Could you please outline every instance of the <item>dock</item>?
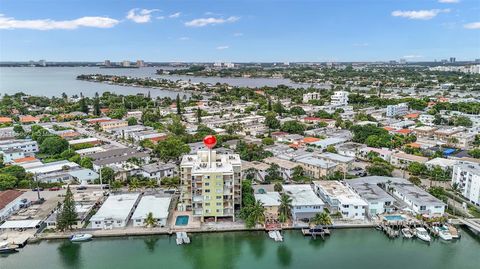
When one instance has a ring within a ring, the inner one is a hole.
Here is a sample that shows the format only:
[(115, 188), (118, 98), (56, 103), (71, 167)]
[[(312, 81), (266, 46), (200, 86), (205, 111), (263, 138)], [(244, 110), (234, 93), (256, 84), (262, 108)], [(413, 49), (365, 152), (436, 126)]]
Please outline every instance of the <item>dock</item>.
[(318, 236), (322, 237), (322, 239), (326, 238), (324, 237), (330, 235), (330, 232), (328, 228), (319, 226), (317, 226), (313, 228), (303, 228), (302, 230), (302, 234), (305, 236), (311, 236), (314, 240)]
[(275, 230), (273, 231), (269, 231), (268, 234), (270, 238), (274, 239), (275, 242), (281, 242), (283, 241), (283, 237), (280, 232), (279, 230)]
[(381, 230), (385, 232), (386, 235), (390, 238), (395, 238), (399, 236), (400, 234), (401, 233), (397, 230), (396, 230), (390, 226), (383, 223), (380, 226)]
[(177, 232), (176, 235), (176, 241), (177, 245), (185, 244), (189, 244), (191, 242), (189, 237), (188, 236), (186, 232)]

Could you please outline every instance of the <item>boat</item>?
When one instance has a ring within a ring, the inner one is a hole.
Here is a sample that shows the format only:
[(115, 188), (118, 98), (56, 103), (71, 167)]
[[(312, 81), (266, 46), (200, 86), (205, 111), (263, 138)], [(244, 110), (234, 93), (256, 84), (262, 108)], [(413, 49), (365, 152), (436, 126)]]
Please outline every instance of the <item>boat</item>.
[(452, 225), (446, 225), (446, 227), (449, 231), (450, 235), (451, 233), (452, 239), (459, 239), (460, 237), (460, 235), (457, 229)]
[(431, 240), (431, 238), (428, 233), (426, 229), (422, 227), (418, 227), (416, 228), (415, 229), (415, 235), (420, 239), (426, 242), (430, 242)]
[(1, 242), (0, 245), (0, 254), (6, 254), (18, 252), (17, 249), (18, 246), (16, 245), (9, 244), (9, 242)]
[(448, 228), (444, 226), (436, 226), (438, 227), (434, 227), (434, 229), (440, 238), (444, 240), (448, 241), (453, 239), (452, 235), (450, 233)]
[(401, 230), (403, 237), (408, 238), (413, 238), (414, 236), (414, 235), (411, 230), (410, 228), (404, 228)]
[(71, 236), (70, 241), (73, 242), (79, 242), (88, 241), (92, 239), (93, 237), (93, 235), (89, 234), (75, 234)]

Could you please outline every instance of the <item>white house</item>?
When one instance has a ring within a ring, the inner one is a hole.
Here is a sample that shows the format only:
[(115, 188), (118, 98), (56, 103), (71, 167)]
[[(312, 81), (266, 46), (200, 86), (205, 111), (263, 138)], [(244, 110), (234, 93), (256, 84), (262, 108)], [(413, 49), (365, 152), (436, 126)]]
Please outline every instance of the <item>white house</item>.
[(138, 202), (140, 194), (136, 193), (130, 193), (126, 194), (113, 195), (109, 196), (98, 211), (90, 220), (93, 229), (108, 229), (124, 227), (126, 226)]
[(292, 201), (292, 217), (294, 221), (307, 220), (311, 219), (318, 213), (323, 212), (325, 203), (314, 193), (310, 185), (283, 185), (283, 189), (284, 193), (291, 197)]
[(146, 226), (145, 220), (146, 220), (148, 214), (151, 212), (156, 223), (156, 226), (162, 227), (166, 226), (169, 214), (169, 210), (171, 201), (171, 197), (157, 197), (153, 195), (147, 195), (142, 197), (136, 209), (131, 218), (133, 223), (134, 227)]
[(339, 181), (313, 181), (315, 193), (319, 195), (322, 200), (326, 201), (331, 211), (336, 212), (340, 212), (343, 218), (350, 219), (354, 219), (361, 220), (365, 219), (365, 216), (368, 205), (366, 201), (364, 200), (348, 186), (343, 184)]

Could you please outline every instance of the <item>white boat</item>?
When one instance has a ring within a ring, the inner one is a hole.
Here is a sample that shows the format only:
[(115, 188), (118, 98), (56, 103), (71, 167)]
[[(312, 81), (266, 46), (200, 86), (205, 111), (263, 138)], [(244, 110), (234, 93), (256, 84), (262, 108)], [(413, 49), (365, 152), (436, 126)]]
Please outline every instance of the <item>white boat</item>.
[(411, 230), (410, 228), (404, 228), (401, 230), (403, 237), (408, 238), (413, 238), (414, 236), (414, 235)]
[(443, 227), (437, 227), (437, 231), (440, 238), (444, 240), (449, 241), (453, 239), (453, 238), (449, 231), (447, 227), (441, 226)]
[(92, 239), (93, 235), (89, 234), (75, 234), (71, 236), (70, 241), (73, 242), (80, 242), (87, 241)]
[(15, 249), (19, 246), (9, 244), (8, 242), (1, 242), (0, 245), (0, 254), (14, 253), (18, 251)]
[(415, 235), (420, 239), (426, 242), (430, 242), (431, 240), (431, 238), (428, 233), (426, 229), (422, 227), (418, 227), (416, 228), (415, 229)]

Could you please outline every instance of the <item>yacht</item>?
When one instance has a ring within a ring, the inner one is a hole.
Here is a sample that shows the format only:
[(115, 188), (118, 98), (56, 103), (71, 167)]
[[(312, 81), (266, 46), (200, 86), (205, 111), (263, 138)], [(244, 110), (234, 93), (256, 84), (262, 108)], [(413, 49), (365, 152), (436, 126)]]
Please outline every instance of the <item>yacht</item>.
[(416, 228), (415, 229), (415, 235), (420, 239), (426, 242), (430, 242), (431, 240), (431, 238), (428, 233), (426, 229), (422, 227), (418, 227)]
[(75, 234), (71, 236), (70, 241), (73, 242), (81, 242), (91, 240), (93, 236), (90, 234)]
[(453, 238), (449, 231), (447, 227), (443, 226), (438, 226), (440, 227), (434, 227), (434, 229), (441, 239), (448, 241), (453, 239)]
[(404, 228), (401, 230), (403, 237), (408, 238), (413, 238), (414, 236), (414, 235), (410, 228)]

